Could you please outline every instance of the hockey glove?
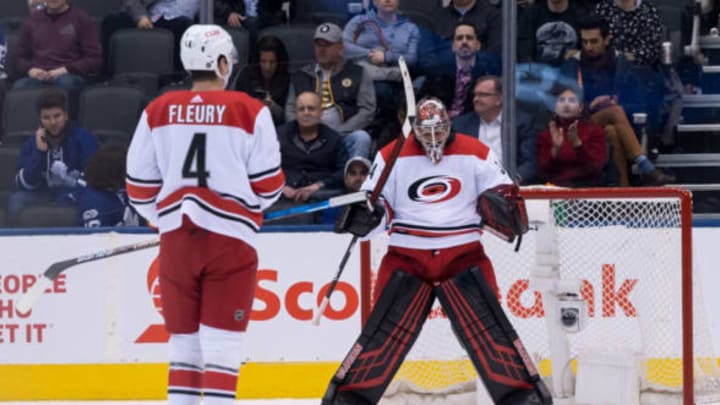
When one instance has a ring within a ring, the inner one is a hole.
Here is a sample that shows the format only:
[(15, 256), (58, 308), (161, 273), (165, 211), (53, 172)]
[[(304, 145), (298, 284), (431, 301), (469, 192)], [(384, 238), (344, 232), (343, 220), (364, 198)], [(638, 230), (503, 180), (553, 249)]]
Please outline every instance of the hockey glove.
[(513, 242), (516, 236), (520, 236), (528, 231), (528, 222), (524, 199), (520, 196), (518, 187), (514, 184), (503, 184), (487, 190), (482, 193), (478, 198), (477, 203), (477, 212), (481, 217), (481, 226), (491, 231), (501, 238), (509, 242)]
[(368, 201), (363, 201), (346, 206), (341, 213), (336, 222), (334, 232), (339, 233), (348, 232), (359, 237), (364, 237), (380, 224), (385, 214), (385, 208), (381, 201), (377, 200), (373, 205), (373, 209), (371, 212), (368, 206)]

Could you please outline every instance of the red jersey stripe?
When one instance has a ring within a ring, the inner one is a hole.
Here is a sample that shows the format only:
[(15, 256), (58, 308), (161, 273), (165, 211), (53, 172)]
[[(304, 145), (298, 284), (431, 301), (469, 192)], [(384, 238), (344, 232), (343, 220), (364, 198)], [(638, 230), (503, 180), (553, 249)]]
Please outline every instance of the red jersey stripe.
[(158, 194), (160, 190), (161, 186), (138, 186), (126, 180), (126, 187), (129, 198), (136, 200), (147, 200), (155, 198)]
[(413, 229), (402, 227), (395, 226), (390, 228), (390, 234), (395, 232), (407, 235), (425, 237), (444, 237), (472, 233), (476, 232), (481, 233), (480, 229), (465, 229), (453, 231), (432, 231)]
[(160, 211), (169, 206), (182, 200), (185, 196), (194, 195), (209, 205), (220, 210), (245, 217), (251, 220), (259, 226), (262, 222), (263, 216), (261, 211), (252, 211), (241, 203), (234, 199), (221, 197), (210, 189), (198, 187), (185, 187), (175, 191), (159, 202), (157, 207)]
[(251, 188), (254, 193), (258, 195), (269, 194), (273, 194), (279, 190), (284, 186), (285, 182), (285, 177), (283, 171), (277, 171), (279, 172), (270, 177), (263, 178), (256, 181), (251, 181)]

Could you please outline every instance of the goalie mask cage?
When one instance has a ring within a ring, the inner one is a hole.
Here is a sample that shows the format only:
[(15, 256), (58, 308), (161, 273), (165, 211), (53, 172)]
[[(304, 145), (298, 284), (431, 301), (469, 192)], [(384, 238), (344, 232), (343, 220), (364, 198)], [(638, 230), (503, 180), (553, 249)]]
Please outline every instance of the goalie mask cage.
[[(523, 238), (520, 252), (513, 252), (514, 246), (486, 233), (481, 240), (493, 265), (500, 290), (502, 306), (551, 388), (552, 371), (576, 366), (576, 360), (586, 350), (617, 352), (622, 349), (637, 353), (639, 357), (640, 391), (641, 404), (674, 404), (691, 405), (717, 399), (720, 389), (717, 357), (714, 351), (699, 286), (700, 280), (692, 265), (691, 194), (685, 190), (669, 188), (623, 188), (577, 189), (529, 188), (521, 191), (527, 202), (531, 229)], [(418, 339), (386, 392), (385, 399), (397, 395), (411, 395), (413, 400), (402, 399), (401, 403), (450, 403), (449, 398), (455, 395), (471, 397), (475, 389), (477, 375), (436, 302)], [(544, 314), (542, 294), (530, 287), (531, 274), (537, 266), (536, 242), (539, 224), (546, 222), (551, 226), (556, 240), (559, 275), (561, 279), (581, 280), (581, 294), (587, 306), (587, 320), (585, 329), (568, 335), (571, 365), (551, 365), (547, 326)], [(363, 323), (371, 309), (372, 285), (388, 240), (385, 234), (361, 245)]]

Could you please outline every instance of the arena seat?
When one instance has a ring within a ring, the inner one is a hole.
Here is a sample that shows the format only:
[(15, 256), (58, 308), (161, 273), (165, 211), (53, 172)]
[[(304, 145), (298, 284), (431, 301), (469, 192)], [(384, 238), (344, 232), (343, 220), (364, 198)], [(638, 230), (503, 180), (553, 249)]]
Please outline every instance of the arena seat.
[(130, 87), (102, 86), (87, 87), (80, 96), (79, 124), (87, 129), (96, 136), (101, 143), (115, 142), (127, 144), (132, 136), (142, 110), (144, 95), (142, 90)]
[(107, 15), (121, 10), (123, 4), (123, 0), (72, 0), (72, 4), (81, 8), (87, 12), (91, 17), (103, 17)]
[[(20, 148), (3, 146), (4, 147), (0, 147), (0, 191), (8, 190), (15, 190), (15, 177), (17, 169), (17, 162), (20, 152)], [(4, 206), (1, 203), (0, 206)]]
[(231, 36), (234, 44), (237, 51), (237, 56), (239, 65), (243, 67), (248, 64), (249, 54), (249, 41), (250, 37), (248, 31), (244, 29), (233, 28), (229, 27), (224, 27)]
[(36, 228), (59, 227), (74, 227), (76, 224), (76, 208), (72, 206), (40, 205), (36, 206), (23, 208), (17, 215), (15, 226), (19, 228)]
[(147, 96), (152, 98), (160, 85), (160, 76), (174, 74), (174, 53), (176, 48), (173, 34), (169, 30), (161, 29), (146, 30), (134, 28), (120, 30), (114, 33), (110, 40), (109, 59), (109, 68), (111, 75), (110, 83), (114, 85), (128, 85), (142, 88)]
[(19, 30), (24, 19), (29, 15), (27, 1), (19, 0), (2, 0), (0, 3), (0, 20), (6, 33)]

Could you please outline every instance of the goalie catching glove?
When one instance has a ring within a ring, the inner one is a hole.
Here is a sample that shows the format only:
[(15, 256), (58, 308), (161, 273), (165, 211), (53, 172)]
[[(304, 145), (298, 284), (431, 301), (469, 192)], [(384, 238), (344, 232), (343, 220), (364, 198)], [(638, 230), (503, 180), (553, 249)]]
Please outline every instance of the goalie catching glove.
[(372, 212), (370, 209), (370, 202), (367, 200), (346, 206), (341, 213), (336, 221), (334, 230), (337, 234), (347, 232), (359, 237), (364, 237), (380, 224), (385, 214), (385, 209), (383, 204), (379, 199), (372, 204)]
[(513, 242), (516, 236), (520, 236), (528, 231), (528, 222), (526, 209), (524, 199), (519, 193), (519, 188), (514, 184), (503, 184), (487, 190), (480, 195), (477, 200), (477, 212), (481, 218), (481, 226), (491, 231), (501, 238), (509, 242)]

